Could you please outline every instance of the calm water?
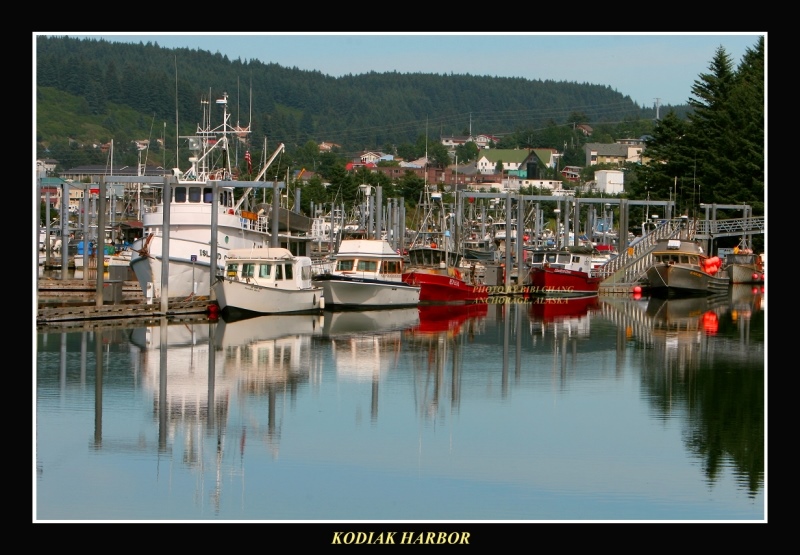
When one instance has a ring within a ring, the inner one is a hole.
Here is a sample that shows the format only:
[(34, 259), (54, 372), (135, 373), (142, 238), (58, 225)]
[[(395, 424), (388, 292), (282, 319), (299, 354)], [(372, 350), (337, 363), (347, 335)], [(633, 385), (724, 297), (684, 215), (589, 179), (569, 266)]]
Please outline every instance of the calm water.
[(302, 316), (270, 316), (232, 322), (197, 321), (136, 327), (89, 326), (89, 330), (39, 330), (36, 335), (34, 520), (47, 521), (572, 521), (766, 521), (765, 365), (766, 361), (765, 296), (760, 290), (738, 285), (726, 299), (675, 301), (603, 297), (563, 304), (488, 304), (466, 311), (409, 309)]

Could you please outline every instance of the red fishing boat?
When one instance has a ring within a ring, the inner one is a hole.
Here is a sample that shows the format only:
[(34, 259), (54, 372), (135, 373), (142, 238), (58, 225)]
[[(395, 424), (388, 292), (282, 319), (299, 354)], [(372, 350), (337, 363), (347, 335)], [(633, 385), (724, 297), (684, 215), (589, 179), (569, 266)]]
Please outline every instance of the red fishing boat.
[(527, 290), (530, 295), (547, 296), (576, 296), (597, 295), (602, 278), (594, 273), (592, 266), (593, 248), (583, 246), (573, 246), (565, 249), (555, 250), (529, 249), (531, 264), (528, 276)]
[(487, 300), (489, 290), (484, 286), (473, 283), (471, 275), (465, 275), (458, 269), (462, 256), (462, 252), (452, 237), (447, 225), (449, 219), (445, 218), (445, 209), (442, 203), (441, 193), (429, 193), (427, 201), (420, 203), (420, 208), (426, 212), (408, 250), (409, 263), (403, 273), (402, 280), (407, 283), (421, 287), (419, 299), (420, 303), (467, 303)]

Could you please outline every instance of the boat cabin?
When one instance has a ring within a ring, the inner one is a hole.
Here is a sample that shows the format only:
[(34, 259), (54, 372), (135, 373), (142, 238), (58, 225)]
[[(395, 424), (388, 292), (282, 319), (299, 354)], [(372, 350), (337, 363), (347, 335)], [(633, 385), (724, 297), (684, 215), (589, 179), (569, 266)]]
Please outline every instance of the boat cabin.
[(404, 257), (396, 252), (386, 240), (349, 239), (342, 242), (337, 253), (334, 258), (333, 272), (337, 274), (371, 278), (400, 280), (404, 269)]
[(585, 247), (575, 246), (569, 249), (555, 250), (528, 250), (530, 253), (530, 268), (541, 268), (546, 265), (552, 268), (559, 268), (589, 272), (593, 267), (592, 265), (593, 249)]
[(225, 275), (226, 279), (245, 282), (260, 286), (294, 289), (298, 285), (307, 288), (311, 287), (312, 269), (312, 262), (310, 258), (305, 256), (293, 257), (288, 249), (278, 248), (270, 248), (268, 249), (255, 249), (255, 251), (264, 250), (265, 257), (260, 255), (247, 248), (249, 255), (245, 257), (234, 254), (229, 254), (226, 264)]

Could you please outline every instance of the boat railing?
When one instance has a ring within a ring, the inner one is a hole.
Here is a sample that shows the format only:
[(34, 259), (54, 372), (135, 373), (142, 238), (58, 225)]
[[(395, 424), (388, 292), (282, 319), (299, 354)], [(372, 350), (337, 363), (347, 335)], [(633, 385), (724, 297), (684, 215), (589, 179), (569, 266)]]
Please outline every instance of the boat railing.
[(652, 253), (659, 240), (667, 238), (671, 239), (679, 237), (683, 234), (693, 232), (694, 222), (686, 222), (683, 218), (671, 220), (664, 220), (655, 229), (643, 236), (633, 244), (603, 265), (595, 269), (595, 274), (603, 279), (601, 286), (609, 287), (636, 284), (643, 281), (647, 270), (652, 263)]

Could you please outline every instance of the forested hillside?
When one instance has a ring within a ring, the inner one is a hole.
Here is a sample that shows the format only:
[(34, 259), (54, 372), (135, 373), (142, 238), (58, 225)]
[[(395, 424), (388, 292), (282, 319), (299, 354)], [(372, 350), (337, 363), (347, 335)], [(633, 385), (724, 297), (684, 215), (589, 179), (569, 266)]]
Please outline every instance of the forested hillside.
[[(235, 60), (205, 51), (161, 48), (156, 42), (144, 44), (111, 43), (103, 40), (37, 36), (36, 50), (37, 118), (37, 156), (57, 159), (61, 167), (103, 162), (99, 150), (90, 146), (115, 141), (115, 161), (136, 164), (135, 140), (151, 139), (150, 158), (167, 167), (186, 165), (175, 160), (176, 116), (181, 134), (192, 134), (202, 115), (201, 100), (215, 100), (227, 91), (234, 124), (251, 125), (250, 150), (260, 153), (266, 138), (269, 152), (280, 142), (286, 143), (287, 154), (311, 141), (339, 143), (343, 157), (352, 157), (364, 150), (396, 151), (401, 144), (416, 144), (425, 134), (434, 141), (445, 135), (488, 134), (508, 137), (508, 146), (561, 147), (564, 142), (577, 156), (581, 154), (572, 129), (577, 122), (603, 127), (621, 125), (631, 133), (649, 130), (655, 116), (654, 109), (637, 106), (630, 98), (603, 85), (464, 75), (373, 73), (335, 78), (317, 72), (286, 68), (253, 60)], [(689, 107), (661, 106), (663, 114), (673, 109), (683, 118)], [(155, 139), (163, 139), (168, 152), (158, 152)]]

